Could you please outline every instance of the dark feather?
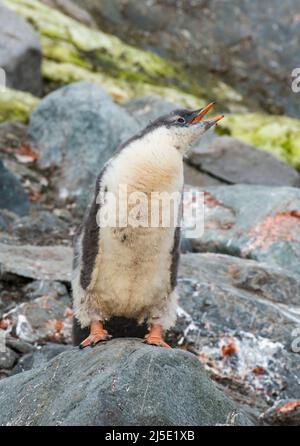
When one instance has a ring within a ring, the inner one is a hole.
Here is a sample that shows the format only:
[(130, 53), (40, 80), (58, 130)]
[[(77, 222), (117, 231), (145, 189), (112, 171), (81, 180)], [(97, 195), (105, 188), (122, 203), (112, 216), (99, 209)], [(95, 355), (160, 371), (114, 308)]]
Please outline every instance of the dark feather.
[(101, 186), (101, 181), (103, 177), (106, 167), (104, 167), (97, 179), (93, 200), (91, 205), (88, 210), (87, 217), (85, 220), (83, 227), (84, 229), (84, 234), (82, 242), (82, 265), (80, 277), (80, 283), (83, 289), (85, 289), (89, 286), (91, 279), (92, 274), (95, 264), (95, 260), (98, 253), (99, 243), (100, 229), (97, 222), (97, 214), (100, 208), (101, 204), (97, 202), (97, 198), (100, 192)]

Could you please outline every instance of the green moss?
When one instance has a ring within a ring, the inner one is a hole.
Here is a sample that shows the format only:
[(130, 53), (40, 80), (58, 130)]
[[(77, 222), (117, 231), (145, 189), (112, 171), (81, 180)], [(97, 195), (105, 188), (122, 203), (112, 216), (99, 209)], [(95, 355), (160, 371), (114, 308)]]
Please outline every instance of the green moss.
[(42, 69), (43, 77), (54, 84), (56, 87), (73, 82), (84, 80), (92, 82), (102, 87), (111, 95), (115, 102), (121, 103), (138, 96), (151, 95), (157, 95), (176, 103), (181, 104), (186, 107), (191, 108), (196, 108), (202, 106), (203, 102), (195, 97), (174, 88), (162, 87), (140, 82), (136, 82), (132, 84), (120, 79), (114, 79), (104, 73), (94, 73), (82, 67), (77, 66), (71, 63), (59, 63), (45, 59), (42, 65)]
[(2, 92), (0, 94), (0, 122), (9, 121), (19, 121), (25, 123), (28, 121), (28, 117), (32, 110), (38, 103), (39, 99), (33, 96), (29, 93), (18, 91), (11, 89), (7, 88)]
[(270, 152), (280, 159), (292, 165), (296, 168), (300, 170), (300, 120), (295, 119), (283, 116), (268, 115), (260, 113), (247, 113), (243, 114), (230, 114), (225, 116), (224, 120), (220, 121), (219, 132), (229, 134), (237, 138)]

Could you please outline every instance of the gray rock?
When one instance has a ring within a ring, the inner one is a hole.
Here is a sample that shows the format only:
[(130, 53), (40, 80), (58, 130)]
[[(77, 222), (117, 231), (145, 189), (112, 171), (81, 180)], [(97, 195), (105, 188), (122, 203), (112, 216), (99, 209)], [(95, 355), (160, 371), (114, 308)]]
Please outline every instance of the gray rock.
[(280, 400), (276, 403), (264, 413), (262, 414), (260, 418), (264, 423), (273, 425), (294, 426), (299, 426), (300, 422), (300, 400), (291, 399), (289, 400)]
[(95, 27), (95, 23), (91, 15), (85, 10), (81, 7), (78, 6), (70, 0), (42, 0), (42, 2), (51, 7), (55, 8), (59, 10), (65, 14), (86, 25), (90, 27), (91, 26)]
[(46, 280), (35, 280), (23, 287), (23, 289), (27, 299), (32, 300), (38, 297), (49, 296), (57, 299), (69, 294), (65, 285), (59, 282)]
[(61, 353), (72, 349), (72, 346), (68, 345), (52, 343), (50, 342), (34, 351), (29, 353), (25, 355), (19, 360), (17, 364), (13, 369), (12, 374), (20, 373), (29, 370), (44, 367), (46, 363)]
[(23, 301), (24, 295), (22, 288), (28, 281), (28, 279), (20, 277), (14, 274), (8, 273), (2, 270), (0, 265), (0, 320), (2, 319), (4, 314), (15, 307), (18, 304)]
[(0, 67), (4, 69), (6, 74), (6, 85), (17, 90), (29, 91), (35, 95), (40, 95), (42, 90), (41, 65), (42, 54), (38, 36), (32, 27), (20, 16), (5, 7), (1, 3), (0, 8), (0, 38), (1, 42), (0, 53)]
[(19, 239), (24, 243), (33, 244), (57, 244), (62, 239), (69, 239), (69, 231), (70, 227), (68, 223), (58, 217), (53, 213), (46, 211), (40, 211), (28, 216), (16, 220), (12, 226), (12, 235)]
[(66, 282), (70, 281), (72, 265), (73, 251), (71, 247), (57, 246), (41, 246), (19, 245), (11, 245), (0, 243), (0, 268), (1, 274), (8, 273), (12, 273), (24, 277), (40, 280), (59, 281)]
[(15, 333), (17, 337), (23, 341), (30, 343), (50, 341), (64, 343), (71, 343), (71, 333), (72, 329), (73, 313), (70, 308), (71, 304), (70, 299), (67, 304), (63, 301), (47, 296), (42, 296), (32, 301), (18, 305), (12, 310), (5, 314), (5, 318), (9, 320), (12, 332)]
[(47, 179), (35, 168), (34, 153), (30, 156), (22, 155), (22, 150), (25, 149), (25, 154), (28, 149), (29, 154), (31, 149), (28, 145), (27, 140), (27, 127), (21, 123), (15, 122), (7, 122), (0, 124), (0, 147), (1, 157), (6, 168), (16, 176), (22, 184), (25, 184), (33, 200), (37, 198), (42, 199), (41, 193), (44, 197), (47, 193), (47, 199), (51, 193), (47, 187), (48, 183)]
[(30, 344), (20, 339), (10, 336), (7, 335), (6, 338), (6, 345), (18, 353), (24, 354), (28, 354), (29, 353), (33, 350), (33, 346)]
[(10, 232), (13, 224), (18, 217), (16, 214), (6, 209), (0, 209), (0, 231), (6, 231)]
[[(138, 2), (134, 0), (84, 0), (84, 6), (92, 15), (102, 30), (118, 35), (127, 42), (155, 51), (161, 55), (176, 59), (190, 67), (193, 75), (205, 78), (208, 72), (211, 77), (217, 75), (221, 81), (227, 82), (244, 95), (246, 101), (250, 104), (254, 103), (269, 111), (299, 117), (299, 96), (291, 91), (291, 72), (297, 65), (299, 46), (299, 37), (298, 0), (266, 0), (262, 2), (258, 0), (232, 0), (228, 1), (220, 0), (166, 1), (156, 0)], [(222, 88), (215, 91), (217, 97), (222, 97)], [(77, 4), (82, 5), (82, 0), (74, 0)], [(215, 80), (212, 92), (216, 84)]]
[[(222, 424), (251, 425), (250, 421), (207, 377), (197, 358), (190, 354), (179, 350), (166, 350), (142, 344), (140, 340), (130, 339), (111, 340), (103, 345), (81, 351), (77, 349), (62, 354), (56, 357), (44, 367), (11, 377), (0, 383), (0, 406), (6, 410), (0, 410), (0, 425), (94, 425), (98, 426), (171, 425), (211, 425)], [(32, 398), (32, 387), (36, 390)]]
[(52, 175), (52, 183), (58, 192), (61, 201), (68, 199), (75, 199), (79, 210), (82, 212), (88, 204), (89, 191), (94, 188), (95, 180), (102, 167), (115, 151), (119, 144), (134, 134), (138, 128), (136, 121), (121, 107), (113, 103), (110, 97), (100, 88), (87, 82), (78, 82), (59, 89), (42, 99), (31, 115), (28, 130), (29, 140), (40, 156), (39, 165), (42, 169), (56, 168), (56, 174)]
[(6, 169), (2, 161), (0, 159), (0, 208), (6, 209), (15, 213), (21, 216), (28, 214), (29, 204), (28, 197), (22, 186), (20, 182), (13, 173)]
[(142, 128), (149, 124), (149, 122), (156, 119), (162, 115), (167, 114), (176, 109), (181, 107), (169, 101), (163, 99), (157, 96), (143, 96), (145, 97), (140, 97), (127, 102), (124, 106), (127, 111), (134, 116)]
[(228, 389), (238, 401), (243, 400), (249, 406), (255, 406), (260, 411), (265, 411), (266, 403), (273, 403), (279, 398), (300, 398), (299, 380), (300, 366), (300, 356), (294, 347), (299, 335), (300, 276), (280, 268), (251, 260), (247, 260), (225, 255), (208, 253), (206, 254), (186, 254), (181, 256), (178, 292), (180, 297), (177, 326), (169, 334), (174, 341), (192, 346), (198, 352), (200, 360), (204, 363), (211, 376)]
[(185, 162), (184, 165), (184, 180), (185, 184), (196, 187), (203, 187), (219, 185), (224, 184), (224, 182), (208, 174), (201, 171)]
[(18, 356), (13, 350), (8, 347), (7, 346), (4, 352), (0, 351), (0, 369), (11, 369), (15, 363), (18, 357)]
[(270, 154), (255, 147), (235, 139), (227, 136), (219, 137), (215, 136), (209, 143), (205, 142), (201, 142), (198, 146), (191, 151), (188, 157), (190, 163), (202, 171), (226, 183), (233, 184), (241, 183), (246, 184), (273, 186), (300, 186), (300, 177), (298, 172), (290, 166), (280, 161)]
[(217, 252), (256, 260), (279, 266), (296, 273), (300, 273), (300, 189), (288, 187), (274, 187), (239, 185), (232, 186), (218, 186), (202, 189), (205, 193), (205, 217), (204, 233), (200, 238), (192, 240), (192, 249), (198, 252)]

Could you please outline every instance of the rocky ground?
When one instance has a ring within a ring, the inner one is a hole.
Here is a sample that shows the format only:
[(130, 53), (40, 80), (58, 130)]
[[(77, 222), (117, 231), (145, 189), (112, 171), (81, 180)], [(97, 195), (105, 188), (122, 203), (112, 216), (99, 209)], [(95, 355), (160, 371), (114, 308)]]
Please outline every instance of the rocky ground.
[[(174, 41), (169, 41), (160, 33), (126, 34), (126, 25), (133, 22), (150, 30), (163, 25), (151, 20), (153, 11), (164, 7), (162, 2), (153, 2), (152, 12), (130, 1), (122, 2), (123, 10), (115, 7), (113, 17), (108, 2), (80, 2), (80, 8), (70, 1), (5, 0), (0, 16), (0, 36), (4, 35), (7, 43), (0, 50), (0, 65), (7, 71), (9, 88), (0, 95), (0, 376), (0, 424), (78, 424), (93, 424), (274, 424), (297, 425), (300, 419), (300, 268), (299, 255), (300, 233), (300, 120), (284, 116), (267, 115), (265, 111), (282, 111), (297, 118), (293, 101), (284, 93), (280, 74), (264, 77), (257, 68), (262, 93), (268, 89), (268, 102), (264, 108), (258, 96), (249, 101), (243, 96), (259, 81), (255, 79), (238, 82), (246, 64), (240, 48), (251, 41), (251, 52), (255, 50), (261, 30), (254, 41), (242, 39), (240, 25), (233, 30), (240, 39), (222, 82), (217, 70), (212, 77), (195, 63), (192, 55), (205, 50), (193, 45), (186, 62), (178, 51), (179, 62), (174, 55)], [(216, 99), (226, 114), (223, 125), (197, 143), (185, 159), (186, 191), (204, 192), (205, 230), (201, 237), (191, 239), (183, 237), (178, 289), (180, 296), (177, 325), (167, 335), (169, 343), (178, 349), (170, 352), (146, 346), (136, 339), (114, 340), (92, 350), (81, 352), (71, 346), (72, 306), (70, 287), (73, 236), (81, 221), (91, 188), (100, 169), (121, 143), (152, 119), (181, 105), (198, 108), (207, 99)], [(168, 2), (168, 27), (190, 14), (179, 2)], [(198, 81), (188, 82), (190, 74), (183, 61), (205, 80), (205, 89)], [(163, 54), (155, 55), (144, 48), (157, 51), (156, 43), (150, 35), (162, 38)], [(298, 24), (291, 0), (290, 7), (293, 33)], [(210, 6), (204, 2), (193, 2), (203, 9), (210, 16)], [(245, 12), (235, 8), (235, 14), (246, 14), (251, 2), (244, 2)], [(184, 45), (191, 45), (188, 33), (182, 33)], [(259, 7), (252, 20), (262, 21)], [(8, 25), (17, 33), (14, 37), (5, 31)], [(35, 399), (28, 389), (40, 388)], [(217, 8), (217, 16), (225, 14), (227, 9)], [(154, 383), (159, 380), (166, 392), (161, 391)], [(211, 50), (210, 64), (219, 67), (218, 59), (214, 63)], [(104, 32), (114, 32), (126, 42)], [(285, 57), (293, 57), (292, 45)]]

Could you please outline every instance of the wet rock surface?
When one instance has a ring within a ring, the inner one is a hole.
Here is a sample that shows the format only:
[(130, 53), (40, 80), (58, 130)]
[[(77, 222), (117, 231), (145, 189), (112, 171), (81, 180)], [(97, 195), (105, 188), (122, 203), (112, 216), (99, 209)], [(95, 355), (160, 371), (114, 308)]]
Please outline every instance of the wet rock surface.
[(35, 95), (40, 95), (42, 90), (41, 67), (42, 54), (38, 36), (32, 27), (24, 19), (7, 8), (1, 2), (0, 9), (0, 38), (1, 42), (0, 55), (0, 67), (5, 71), (6, 79), (6, 86), (29, 92)]
[[(0, 410), (0, 425), (108, 425), (112, 426), (133, 425), (214, 425), (218, 424), (239, 425), (251, 425), (250, 421), (232, 401), (221, 393), (207, 377), (197, 358), (188, 353), (177, 350), (167, 350), (146, 345), (135, 339), (112, 340), (105, 345), (99, 345), (94, 348), (81, 351), (77, 349), (61, 354), (41, 368), (35, 369), (25, 374), (19, 374), (0, 382), (0, 397), (1, 407), (5, 407), (5, 411)], [(35, 398), (30, 397), (32, 386), (36, 389)], [(19, 404), (21, 398), (23, 403)]]

